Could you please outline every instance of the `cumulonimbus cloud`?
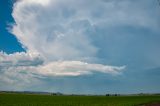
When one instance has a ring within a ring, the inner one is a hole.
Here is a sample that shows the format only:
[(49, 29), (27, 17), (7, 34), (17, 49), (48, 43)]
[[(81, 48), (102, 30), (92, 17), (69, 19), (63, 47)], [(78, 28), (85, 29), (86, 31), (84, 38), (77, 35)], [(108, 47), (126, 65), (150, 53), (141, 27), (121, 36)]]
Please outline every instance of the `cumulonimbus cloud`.
[[(18, 89), (17, 85), (22, 86), (28, 85), (37, 79), (42, 78), (49, 78), (58, 76), (70, 76), (91, 75), (95, 73), (108, 74), (113, 74), (113, 75), (121, 73), (125, 68), (125, 66), (112, 66), (112, 63), (117, 64), (122, 63), (122, 65), (128, 62), (128, 61), (137, 63), (135, 66), (142, 65), (138, 63), (140, 62), (130, 61), (136, 57), (139, 52), (134, 53), (135, 55), (132, 53), (128, 55), (128, 53), (132, 52), (132, 47), (136, 48), (139, 43), (135, 45), (136, 39), (141, 39), (145, 46), (140, 47), (148, 49), (147, 51), (154, 51), (147, 48), (147, 45), (143, 41), (144, 37), (137, 37), (135, 40), (134, 37), (127, 35), (139, 36), (143, 33), (138, 34), (132, 33), (131, 35), (130, 29), (134, 28), (139, 31), (140, 30), (159, 31), (159, 12), (156, 6), (153, 7), (153, 3), (157, 3), (150, 0), (79, 0), (80, 1), (74, 0), (18, 0), (14, 4), (12, 15), (15, 22), (10, 30), (10, 32), (14, 35), (24, 48), (27, 52), (24, 52), (9, 54), (2, 52), (0, 54), (0, 85), (0, 89), (9, 83), (10, 86), (5, 88), (12, 88), (13, 84)], [(120, 29), (123, 32), (127, 31), (127, 33), (119, 33)], [(133, 51), (137, 51), (140, 49), (133, 49)], [(154, 55), (151, 55), (152, 60)], [(131, 43), (129, 41), (134, 39)], [(155, 55), (156, 60), (157, 59), (157, 55)], [(142, 49), (142, 55), (144, 52)], [(107, 65), (108, 62), (111, 65)], [(125, 28), (124, 31), (121, 29)], [(154, 63), (152, 62), (146, 62), (149, 63)], [(158, 65), (160, 63), (157, 61)], [(125, 36), (121, 35), (124, 34)]]
[[(145, 12), (132, 12), (132, 16), (129, 17), (128, 15), (132, 10), (128, 11), (127, 7), (132, 4), (135, 5), (130, 1), (124, 0), (120, 2), (116, 1), (100, 0), (83, 0), (79, 1), (73, 0), (49, 0), (45, 1), (39, 0), (22, 0), (19, 2), (15, 3), (12, 14), (14, 19), (16, 23), (13, 27), (12, 32), (23, 46), (27, 49), (27, 51), (33, 52), (37, 52), (47, 60), (45, 61), (53, 61), (61, 59), (62, 60), (80, 60), (83, 58), (88, 58), (96, 57), (97, 52), (100, 48), (94, 45), (94, 39), (100, 35), (95, 35), (95, 26), (101, 26), (103, 27), (106, 23), (105, 27), (122, 24), (149, 27), (152, 25), (152, 28), (157, 25), (154, 21), (147, 17), (147, 15), (145, 19), (143, 18), (146, 15)], [(117, 10), (116, 6), (119, 6), (119, 9)], [(143, 14), (143, 17), (140, 15), (138, 14)]]
[[(37, 82), (37, 79), (46, 77), (65, 76), (71, 76), (90, 75), (96, 73), (113, 74), (113, 75), (121, 73), (125, 66), (112, 66), (103, 64), (99, 64), (96, 60), (99, 60), (96, 56), (100, 48), (94, 45), (94, 40), (96, 37), (94, 34), (95, 29), (94, 25), (105, 21), (105, 17), (106, 13), (102, 12), (96, 10), (95, 7), (103, 7), (107, 10), (106, 6), (104, 5), (104, 1), (100, 1), (96, 0), (94, 2), (91, 0), (83, 0), (79, 1), (75, 0), (19, 0), (14, 4), (13, 11), (12, 15), (15, 21), (15, 23), (10, 31), (17, 39), (22, 45), (27, 52), (19, 52), (11, 54), (0, 52), (0, 84), (8, 86), (7, 84), (11, 85), (15, 85), (15, 88), (22, 88), (34, 82)], [(97, 18), (97, 12), (101, 16)], [(112, 7), (111, 4), (107, 4), (107, 5)]]
[[(18, 72), (22, 71), (20, 70), (25, 71), (39, 75), (48, 76), (75, 76), (87, 74), (91, 74), (95, 72), (107, 73), (112, 74), (116, 74), (125, 68), (124, 67), (112, 66), (105, 65), (96, 63), (93, 62), (99, 49), (93, 43), (92, 34), (94, 31), (93, 20), (87, 12), (92, 12), (92, 6), (84, 6), (84, 10), (79, 8), (85, 3), (88, 4), (91, 0), (85, 1), (83, 0), (78, 2), (73, 0), (69, 0), (66, 5), (66, 1), (62, 0), (53, 0), (55, 1), (49, 0), (44, 1), (42, 0), (20, 0), (14, 4), (13, 11), (12, 15), (15, 21), (15, 24), (11, 30), (11, 31), (22, 45), (25, 48), (26, 52), (16, 53), (12, 54), (8, 54), (1, 52), (0, 54), (1, 58), (0, 63), (1, 70), (18, 70), (14, 72), (20, 73)], [(102, 5), (100, 2), (98, 5)], [(89, 63), (90, 60), (93, 63)], [(72, 4), (75, 3), (75, 5)]]

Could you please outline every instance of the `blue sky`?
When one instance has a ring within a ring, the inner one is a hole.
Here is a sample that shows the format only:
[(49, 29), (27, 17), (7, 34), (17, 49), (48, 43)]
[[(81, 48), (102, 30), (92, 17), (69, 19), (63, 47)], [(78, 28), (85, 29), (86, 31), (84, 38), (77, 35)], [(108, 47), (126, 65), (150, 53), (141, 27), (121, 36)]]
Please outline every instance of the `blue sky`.
[(0, 27), (1, 30), (0, 31), (1, 35), (0, 33), (0, 49), (8, 53), (13, 53), (19, 51), (23, 51), (22, 47), (21, 46), (17, 41), (17, 40), (12, 34), (8, 32), (7, 28), (11, 27), (8, 25), (14, 22), (14, 20), (11, 15), (12, 11), (12, 9), (13, 1), (11, 0), (7, 0), (5, 1), (1, 1), (0, 17), (1, 20), (0, 21), (1, 22)]
[(160, 92), (160, 59), (159, 61), (160, 53), (160, 30), (159, 32), (160, 24), (160, 7), (157, 0), (123, 0), (119, 1), (115, 0), (80, 0), (82, 1), (70, 0), (67, 1), (63, 0), (45, 0), (47, 1), (39, 0), (23, 0), (15, 2), (11, 0), (1, 1), (0, 12), (0, 82), (0, 90), (18, 90), (22, 91), (26, 90), (33, 91), (48, 91), (52, 92), (75, 93), (95, 94), (116, 93), (138, 93), (142, 92), (147, 93), (155, 93)]

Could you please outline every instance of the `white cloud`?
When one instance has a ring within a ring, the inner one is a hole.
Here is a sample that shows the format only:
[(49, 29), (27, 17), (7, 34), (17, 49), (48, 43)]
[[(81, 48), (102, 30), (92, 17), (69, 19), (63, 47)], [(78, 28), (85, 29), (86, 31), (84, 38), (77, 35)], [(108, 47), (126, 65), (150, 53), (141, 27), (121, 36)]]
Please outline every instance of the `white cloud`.
[(25, 2), (29, 3), (33, 4), (31, 3), (36, 3), (40, 4), (44, 6), (49, 4), (50, 0), (25, 0)]
[(113, 74), (119, 74), (121, 70), (122, 70), (126, 67), (125, 66), (119, 67), (114, 66), (110, 66), (99, 64), (91, 64), (79, 61), (60, 61), (56, 62), (53, 62), (43, 66), (38, 67), (37, 71), (39, 71), (37, 72), (43, 75), (52, 76), (76, 76), (88, 74), (93, 74), (91, 73), (97, 72)]
[(75, 0), (22, 0), (15, 3), (12, 15), (15, 21), (15, 26), (14, 24), (11, 31), (26, 50), (26, 53), (22, 52), (21, 53), (7, 54), (0, 51), (0, 80), (7, 83), (18, 83), (21, 81), (28, 83), (32, 83), (32, 80), (37, 80), (33, 78), (43, 78), (43, 76), (51, 77), (58, 76), (76, 76), (83, 75), (92, 74), (96, 72), (111, 74), (118, 74), (126, 67), (122, 66), (110, 66), (96, 63), (94, 60), (97, 60), (96, 56), (100, 48), (94, 45), (94, 40), (96, 37), (94, 34), (95, 29), (94, 29), (96, 25), (101, 25), (103, 22), (107, 26), (118, 22), (125, 23), (125, 24), (129, 23), (135, 24), (135, 20), (138, 21), (136, 24), (140, 24), (141, 18), (135, 16), (127, 18), (128, 11), (124, 8), (121, 7), (124, 5), (118, 4), (121, 8), (117, 11), (116, 7), (115, 2), (109, 1), (104, 4), (104, 0), (83, 0), (79, 1)]
[(0, 59), (1, 57), (0, 63), (0, 67), (2, 72), (5, 73), (10, 73), (11, 75), (16, 74), (21, 74), (23, 75), (24, 73), (32, 75), (49, 76), (75, 76), (88, 74), (92, 74), (93, 72), (97, 72), (113, 74), (117, 74), (126, 67), (123, 66), (121, 67), (103, 65), (101, 64), (92, 64), (84, 62), (78, 61), (55, 61), (44, 64), (42, 59), (40, 59), (39, 55), (23, 53), (17, 53), (9, 55), (2, 52), (0, 52)]
[(43, 64), (43, 60), (38, 54), (32, 53), (19, 52), (12, 54), (7, 54), (3, 52), (0, 52), (0, 86), (1, 84), (0, 89), (11, 90), (20, 90), (28, 86), (30, 86), (37, 83), (41, 83), (40, 82), (37, 78), (42, 78), (41, 75), (35, 75), (29, 70), (34, 67), (38, 67), (38, 66)]
[[(36, 52), (47, 59), (44, 61), (53, 61), (61, 59), (62, 60), (79, 60), (86, 57), (91, 57), (89, 58), (95, 57), (97, 53), (100, 48), (95, 46), (93, 42), (96, 37), (94, 34), (94, 26), (105, 27), (109, 27), (115, 25), (124, 25), (139, 26), (148, 28), (153, 29), (159, 29), (157, 20), (153, 20), (152, 16), (148, 13), (149, 10), (143, 9), (145, 8), (139, 5), (145, 2), (140, 1), (124, 0), (119, 1), (115, 0), (82, 0), (80, 1), (74, 0), (22, 0), (19, 2), (15, 3), (13, 10), (13, 17), (16, 23), (13, 27), (12, 32), (17, 38), (22, 45), (27, 48), (27, 51), (32, 52)], [(38, 4), (46, 4), (44, 6)]]
[(13, 54), (9, 54), (9, 55), (3, 52), (0, 52), (0, 65), (1, 69), (4, 68), (14, 67), (23, 66), (35, 66), (43, 64), (43, 59), (40, 57), (41, 56), (35, 53), (30, 53), (20, 52), (20, 53), (18, 52)]
[[(125, 67), (123, 66), (119, 67), (115, 66), (110, 66), (99, 64), (92, 64), (84, 62), (78, 61), (54, 61), (47, 63), (42, 62), (44, 61), (43, 58), (41, 58), (39, 54), (23, 53), (25, 52), (10, 54), (8, 56), (8, 54), (1, 52), (0, 53), (0, 85), (2, 85), (0, 88), (0, 89), (4, 89), (6, 86), (10, 86), (6, 89), (11, 88), (10, 91), (12, 89), (19, 90), (23, 89), (22, 90), (27, 87), (42, 83), (43, 80), (41, 80), (48, 77), (63, 76), (75, 76), (92, 74), (96, 72), (112, 74), (112, 75), (116, 75), (120, 73)], [(10, 85), (11, 85), (13, 86), (11, 87)]]

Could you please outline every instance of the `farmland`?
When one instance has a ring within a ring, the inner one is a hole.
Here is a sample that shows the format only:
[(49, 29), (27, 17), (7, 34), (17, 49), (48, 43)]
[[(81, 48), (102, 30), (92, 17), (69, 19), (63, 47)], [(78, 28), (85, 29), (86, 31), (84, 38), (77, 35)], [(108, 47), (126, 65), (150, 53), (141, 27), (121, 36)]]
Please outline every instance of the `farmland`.
[(0, 106), (132, 106), (145, 103), (156, 102), (160, 102), (160, 96), (156, 95), (136, 96), (66, 96), (62, 95), (60, 96), (46, 95), (28, 94), (6, 93), (1, 93), (0, 96)]

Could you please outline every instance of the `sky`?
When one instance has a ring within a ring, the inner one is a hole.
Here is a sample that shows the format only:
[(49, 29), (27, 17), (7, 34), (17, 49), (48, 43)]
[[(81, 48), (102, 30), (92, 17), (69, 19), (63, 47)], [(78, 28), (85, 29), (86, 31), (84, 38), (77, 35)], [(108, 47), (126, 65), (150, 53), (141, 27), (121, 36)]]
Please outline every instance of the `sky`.
[(126, 94), (131, 93), (160, 93), (160, 47), (159, 49), (160, 41), (160, 6), (157, 0), (82, 0), (80, 1), (74, 0), (4, 0), (0, 4), (0, 90), (19, 91), (36, 91), (59, 92), (70, 94), (95, 94), (118, 93)]

